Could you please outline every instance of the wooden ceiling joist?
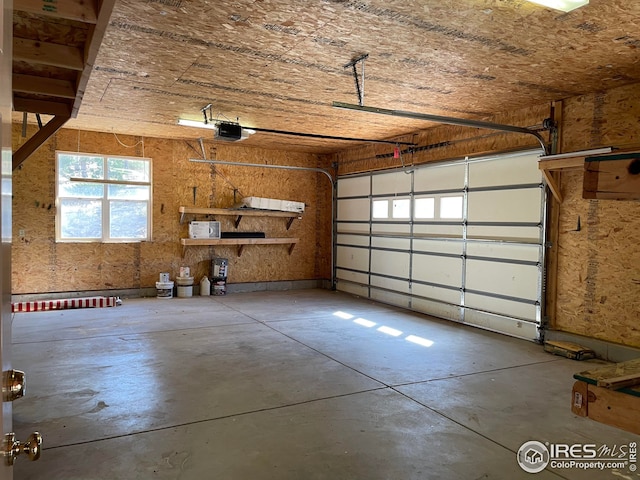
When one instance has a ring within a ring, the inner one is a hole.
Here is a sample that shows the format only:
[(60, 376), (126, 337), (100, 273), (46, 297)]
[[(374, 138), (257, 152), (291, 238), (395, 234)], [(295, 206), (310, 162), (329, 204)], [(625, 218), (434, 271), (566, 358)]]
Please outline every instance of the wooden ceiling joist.
[(23, 98), (15, 95), (13, 102), (15, 111), (31, 113), (36, 113), (48, 115), (67, 117), (71, 117), (71, 107), (68, 102), (61, 102), (45, 100)]
[(83, 0), (69, 0), (61, 1), (39, 0), (14, 0), (14, 10), (35, 14), (70, 20), (79, 21), (85, 23), (96, 23), (98, 15), (95, 1)]
[(32, 75), (14, 74), (12, 79), (14, 92), (70, 99), (76, 99), (75, 87), (72, 82), (64, 80), (60, 80), (49, 78), (44, 78)]
[(14, 50), (13, 57), (14, 61), (21, 61), (32, 64), (49, 66), (78, 71), (82, 71), (84, 67), (84, 62), (83, 53), (79, 48), (27, 39), (21, 38), (14, 38), (13, 45)]

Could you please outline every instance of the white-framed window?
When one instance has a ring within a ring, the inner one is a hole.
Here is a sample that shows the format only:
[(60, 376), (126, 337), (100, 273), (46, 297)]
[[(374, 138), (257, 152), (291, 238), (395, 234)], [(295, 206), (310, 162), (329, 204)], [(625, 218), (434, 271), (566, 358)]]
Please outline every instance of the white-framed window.
[(63, 242), (135, 242), (151, 240), (151, 201), (152, 197), (151, 178), (151, 160), (147, 158), (110, 156), (65, 152), (56, 152), (56, 241)]

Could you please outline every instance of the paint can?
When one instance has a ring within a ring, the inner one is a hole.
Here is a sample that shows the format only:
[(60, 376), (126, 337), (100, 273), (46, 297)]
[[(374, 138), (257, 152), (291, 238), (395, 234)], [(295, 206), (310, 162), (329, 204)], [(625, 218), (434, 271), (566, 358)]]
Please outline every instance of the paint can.
[(224, 258), (214, 258), (212, 261), (212, 278), (226, 278), (228, 274), (227, 269), (228, 271), (228, 259)]
[(226, 293), (226, 279), (224, 278), (215, 278), (217, 279), (213, 279), (213, 294), (216, 295), (225, 295)]
[(192, 297), (193, 293), (193, 289), (194, 277), (184, 277), (179, 276), (176, 277), (177, 291), (177, 297), (181, 298), (188, 297)]
[(166, 282), (156, 282), (157, 298), (173, 298), (173, 293), (174, 281), (168, 281)]

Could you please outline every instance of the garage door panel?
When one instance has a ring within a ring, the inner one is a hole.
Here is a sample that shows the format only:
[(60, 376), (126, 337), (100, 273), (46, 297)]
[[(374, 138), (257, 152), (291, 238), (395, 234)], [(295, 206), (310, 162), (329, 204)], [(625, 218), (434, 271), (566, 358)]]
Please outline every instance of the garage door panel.
[(427, 285), (413, 282), (411, 290), (414, 295), (418, 297), (425, 297), (425, 299), (439, 300), (439, 301), (456, 305), (460, 304), (461, 298), (460, 290), (439, 287), (431, 285)]
[(367, 272), (369, 269), (369, 249), (352, 247), (338, 246), (336, 249), (336, 267), (341, 268), (339, 267)]
[(337, 233), (357, 233), (364, 234), (368, 235), (370, 231), (369, 223), (341, 223), (340, 221), (337, 225), (336, 230)]
[(421, 239), (415, 239), (413, 243), (413, 249), (415, 252), (426, 253), (441, 253), (458, 255), (462, 255), (464, 245), (462, 241), (427, 240)]
[(395, 222), (397, 223), (373, 224), (371, 228), (373, 235), (380, 234), (392, 234), (409, 236), (411, 232), (411, 227), (405, 222)]
[(457, 287), (461, 287), (462, 277), (462, 259), (454, 257), (446, 257), (433, 255), (413, 254), (413, 261), (412, 278), (420, 281), (449, 286)]
[(369, 297), (369, 287), (350, 283), (348, 282), (338, 282), (337, 289), (340, 291), (367, 298)]
[(404, 278), (409, 278), (409, 258), (408, 254), (400, 252), (393, 252), (377, 250), (372, 250), (371, 261), (371, 273), (389, 275)]
[(437, 317), (458, 322), (462, 322), (462, 308), (458, 306), (417, 298), (412, 298), (411, 307), (414, 310)]
[(403, 172), (392, 172), (394, 173), (380, 174), (376, 174), (372, 176), (372, 195), (393, 194), (403, 194), (411, 191), (411, 176)]
[(336, 271), (336, 278), (339, 280), (343, 280), (356, 283), (364, 284), (368, 284), (369, 280), (369, 274), (365, 273), (355, 272), (338, 268)]
[(418, 169), (415, 171), (414, 184), (414, 190), (417, 192), (423, 192), (449, 190), (458, 190), (462, 191), (464, 187), (465, 171), (465, 165), (461, 163), (453, 165)]
[(503, 315), (532, 321), (536, 321), (537, 309), (535, 304), (519, 302), (510, 300), (491, 297), (470, 293), (465, 294), (465, 306), (478, 310), (490, 312)]
[(396, 291), (408, 294), (410, 293), (410, 283), (406, 280), (398, 280), (383, 276), (373, 275), (371, 277), (371, 285), (374, 286)]
[(373, 288), (371, 290), (371, 298), (378, 301), (389, 304), (405, 308), (410, 308), (410, 296), (379, 289)]
[(468, 226), (467, 231), (467, 235), (469, 239), (477, 239), (500, 240), (527, 243), (536, 244), (540, 242), (541, 232), (541, 228), (537, 226), (533, 227), (490, 226)]
[(371, 238), (372, 247), (383, 248), (397, 249), (404, 250), (408, 252), (410, 249), (410, 239), (406, 238), (375, 237)]
[(472, 161), (469, 165), (469, 184), (470, 188), (504, 185), (511, 185), (532, 184), (541, 183), (541, 173), (538, 167), (539, 151), (537, 151), (507, 156), (503, 156), (488, 160)]
[(474, 310), (468, 309), (465, 312), (465, 318), (464, 323), (485, 329), (506, 334), (528, 340), (536, 340), (538, 335), (538, 329), (535, 323), (522, 321), (508, 317), (496, 315)]
[(474, 290), (523, 299), (537, 300), (538, 295), (539, 271), (537, 266), (484, 261), (468, 259), (466, 265), (466, 289)]
[(361, 221), (366, 221), (370, 220), (370, 202), (368, 198), (362, 198), (358, 199), (342, 199), (337, 201), (337, 219), (341, 221), (352, 221), (356, 220)]
[(360, 196), (368, 196), (370, 192), (370, 176), (360, 176), (362, 177), (342, 178), (340, 179), (337, 185), (336, 193), (338, 198)]
[(339, 233), (336, 238), (337, 244), (342, 245), (369, 246), (370, 236), (360, 235), (341, 234)]
[(524, 261), (537, 262), (540, 254), (540, 246), (536, 244), (528, 245), (518, 245), (493, 242), (469, 242), (467, 245), (467, 255), (480, 257), (517, 260)]
[(540, 222), (541, 208), (540, 210), (542, 190), (538, 188), (531, 189), (507, 190), (468, 192), (468, 216), (469, 222)]
[(414, 224), (414, 235), (418, 236), (423, 235), (427, 236), (451, 238), (463, 238), (463, 225), (450, 225), (434, 224), (428, 225)]

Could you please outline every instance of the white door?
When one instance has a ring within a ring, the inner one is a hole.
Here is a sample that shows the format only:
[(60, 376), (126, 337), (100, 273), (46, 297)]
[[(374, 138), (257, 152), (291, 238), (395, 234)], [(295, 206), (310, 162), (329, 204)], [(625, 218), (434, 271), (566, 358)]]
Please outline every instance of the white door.
[(408, 170), (396, 170), (338, 178), (336, 220), (336, 275), (337, 289), (436, 316), (532, 340), (539, 340), (541, 317), (545, 192), (537, 163), (539, 151), (438, 163)]
[(24, 377), (22, 372), (12, 370), (11, 357), (11, 253), (12, 227), (12, 156), (11, 133), (12, 91), (12, 0), (0, 0), (0, 139), (1, 151), (0, 174), (0, 291), (2, 296), (0, 306), (0, 361), (2, 365), (2, 397), (3, 405), (0, 423), (2, 430), (2, 464), (0, 468), (0, 480), (11, 480), (13, 476), (13, 462), (17, 456), (34, 460), (40, 458), (41, 440), (37, 431), (28, 438), (16, 439), (12, 432), (12, 401), (19, 399), (24, 393)]

